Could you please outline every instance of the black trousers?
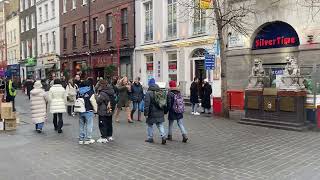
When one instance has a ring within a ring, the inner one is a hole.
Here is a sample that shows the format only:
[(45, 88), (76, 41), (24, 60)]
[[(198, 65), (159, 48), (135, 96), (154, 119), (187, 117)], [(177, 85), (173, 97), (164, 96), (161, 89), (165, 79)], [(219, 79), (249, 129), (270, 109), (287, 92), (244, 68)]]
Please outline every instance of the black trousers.
[(74, 111), (74, 106), (67, 106), (67, 111), (69, 113), (67, 114), (71, 116)]
[(111, 137), (113, 133), (112, 116), (99, 116), (99, 129), (101, 134), (101, 138), (104, 138)]
[[(64, 114), (60, 113), (54, 113), (53, 116), (53, 122), (55, 130), (61, 130), (63, 126), (63, 117), (62, 115)], [(59, 117), (59, 122), (58, 120)]]

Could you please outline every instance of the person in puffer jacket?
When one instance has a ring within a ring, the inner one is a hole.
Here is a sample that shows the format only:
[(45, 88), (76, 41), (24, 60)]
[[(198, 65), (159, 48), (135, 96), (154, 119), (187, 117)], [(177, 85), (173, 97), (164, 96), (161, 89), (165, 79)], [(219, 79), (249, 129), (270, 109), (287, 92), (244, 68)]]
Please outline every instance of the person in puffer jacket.
[(98, 91), (99, 93), (96, 97), (96, 99), (98, 106), (99, 123), (99, 127), (101, 135), (101, 138), (96, 141), (99, 143), (107, 143), (111, 141), (113, 141), (113, 136), (112, 138), (113, 132), (112, 119), (113, 111), (115, 108), (115, 102), (114, 104), (115, 98), (115, 92), (111, 84), (109, 84), (104, 80), (99, 80), (100, 83)]
[(39, 133), (41, 133), (44, 125), (44, 123), (47, 117), (47, 106), (46, 108), (47, 99), (46, 92), (43, 90), (41, 81), (36, 81), (33, 86), (33, 91), (32, 89), (30, 93), (31, 103), (31, 114), (32, 120), (35, 124), (36, 131)]
[[(53, 114), (53, 122), (55, 131), (59, 132), (57, 133), (62, 133), (63, 121), (63, 113), (67, 112), (66, 111), (66, 102), (67, 100), (66, 95), (66, 91), (61, 84), (61, 83), (60, 79), (55, 79), (54, 82), (53, 86), (50, 88), (49, 92), (50, 112), (51, 113)], [(58, 120), (59, 117), (59, 122)]]
[(93, 125), (94, 112), (94, 108), (90, 100), (91, 97), (94, 96), (94, 92), (90, 85), (91, 84), (87, 81), (84, 81), (80, 83), (79, 93), (78, 91), (77, 99), (78, 98), (82, 98), (84, 99), (86, 112), (80, 113), (79, 114), (79, 126), (80, 130), (79, 139), (79, 144), (92, 144), (96, 142), (94, 141), (96, 140), (92, 139)]

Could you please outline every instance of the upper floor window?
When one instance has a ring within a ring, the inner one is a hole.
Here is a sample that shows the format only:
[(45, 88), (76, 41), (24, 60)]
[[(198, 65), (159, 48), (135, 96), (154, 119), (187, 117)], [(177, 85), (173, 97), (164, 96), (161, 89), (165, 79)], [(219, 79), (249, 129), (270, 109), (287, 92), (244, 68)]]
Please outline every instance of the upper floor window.
[(21, 18), (21, 32), (24, 32), (25, 30), (25, 19), (23, 18)]
[(83, 46), (89, 45), (88, 44), (88, 22), (87, 21), (83, 21), (82, 25), (83, 37)]
[(35, 17), (35, 13), (34, 13), (32, 14), (31, 15), (31, 29), (34, 29), (35, 27), (35, 21), (36, 21)]
[(76, 0), (72, 0), (72, 9), (76, 9)]
[(31, 0), (31, 4), (30, 7), (34, 6), (35, 4), (35, 0)]
[(168, 27), (167, 32), (168, 38), (175, 38), (177, 34), (177, 0), (168, 0)]
[(52, 40), (53, 44), (52, 42), (52, 49), (54, 53), (56, 50), (56, 34), (54, 30), (52, 33)]
[(34, 36), (32, 39), (32, 57), (35, 57), (36, 55), (36, 39)]
[(66, 5), (66, 0), (63, 0), (63, 13), (66, 13), (67, 12), (66, 8), (67, 10)]
[(106, 23), (107, 27), (106, 32), (107, 33), (106, 36), (106, 40), (108, 41), (112, 41), (112, 14), (110, 13), (106, 15)]
[(46, 53), (49, 53), (49, 35), (47, 32), (45, 36), (46, 36)]
[(87, 1), (89, 0), (82, 0), (82, 5), (86, 5), (88, 2)]
[(63, 29), (63, 48), (66, 49), (67, 49), (67, 30), (65, 26)]
[(41, 34), (40, 37), (40, 41), (39, 39), (40, 43), (40, 51), (42, 55), (43, 53), (43, 39)]
[(206, 10), (200, 8), (199, 4), (199, 0), (194, 0), (194, 14), (193, 21), (194, 19), (193, 26), (193, 34), (198, 35), (196, 34), (201, 34), (205, 33), (205, 26), (206, 22), (205, 18), (206, 14)]
[(42, 7), (40, 7), (38, 8), (39, 16), (39, 23), (42, 23)]
[(128, 9), (126, 8), (124, 9), (122, 9), (121, 12), (121, 23), (122, 39), (127, 39), (128, 37)]
[(55, 18), (55, 1), (51, 1), (51, 8), (52, 14), (52, 18)]
[(28, 9), (29, 7), (29, 0), (25, 0), (25, 9)]
[(29, 24), (30, 26), (29, 16), (26, 16), (26, 31), (27, 31), (30, 29), (29, 26), (30, 28)]
[(153, 39), (153, 12), (152, 1), (150, 1), (144, 4), (145, 18), (145, 41), (152, 41)]
[(47, 3), (45, 6), (45, 21), (48, 21), (49, 18), (48, 5)]
[(93, 17), (93, 44), (97, 44), (98, 42), (98, 21), (97, 23), (98, 19), (96, 16), (94, 19)]
[(73, 44), (72, 42), (73, 45), (73, 48), (76, 48), (77, 46), (77, 35), (76, 28), (76, 24), (73, 24), (72, 27), (72, 36), (73, 42), (72, 40)]
[(24, 0), (20, 0), (20, 11), (23, 11), (24, 10), (25, 4)]

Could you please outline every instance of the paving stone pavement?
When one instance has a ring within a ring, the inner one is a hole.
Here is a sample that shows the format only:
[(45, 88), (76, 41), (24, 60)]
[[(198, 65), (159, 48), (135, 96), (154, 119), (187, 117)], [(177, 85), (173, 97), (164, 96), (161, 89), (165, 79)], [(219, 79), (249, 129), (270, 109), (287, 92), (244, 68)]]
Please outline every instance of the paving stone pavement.
[[(124, 111), (122, 122), (114, 125), (115, 141), (108, 144), (77, 145), (78, 129), (78, 119), (65, 116), (64, 134), (57, 134), (53, 129), (52, 121), (50, 116), (42, 134), (38, 134), (33, 130), (34, 126), (31, 122), (30, 115), (29, 102), (26, 97), (20, 94), (17, 98), (17, 108), (21, 122), (16, 131), (0, 133), (0, 180), (7, 180), (92, 180), (142, 180), (146, 179), (165, 180), (171, 179), (192, 180), (203, 180), (207, 179), (214, 180), (250, 180), (305, 180), (320, 180), (320, 153), (319, 149), (320, 143), (320, 134), (316, 132), (296, 132), (237, 124), (236, 121), (210, 117), (185, 115), (185, 123), (191, 140), (187, 144), (181, 143), (181, 136), (176, 128), (174, 136), (175, 141), (170, 142), (166, 145), (161, 145), (157, 135), (156, 144), (145, 144), (145, 123), (139, 122), (128, 124), (124, 119)], [(98, 127), (96, 119), (94, 129), (95, 138), (99, 137)]]

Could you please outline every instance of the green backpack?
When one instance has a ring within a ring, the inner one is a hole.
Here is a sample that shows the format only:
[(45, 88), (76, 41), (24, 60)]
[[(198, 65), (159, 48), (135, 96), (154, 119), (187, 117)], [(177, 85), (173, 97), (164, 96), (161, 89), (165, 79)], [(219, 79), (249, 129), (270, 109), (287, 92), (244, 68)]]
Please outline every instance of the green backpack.
[(157, 91), (154, 91), (154, 104), (160, 109), (164, 110), (167, 106), (167, 95), (165, 91), (161, 90)]

